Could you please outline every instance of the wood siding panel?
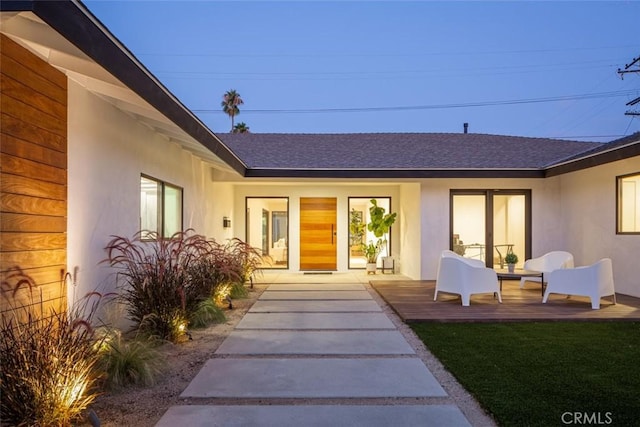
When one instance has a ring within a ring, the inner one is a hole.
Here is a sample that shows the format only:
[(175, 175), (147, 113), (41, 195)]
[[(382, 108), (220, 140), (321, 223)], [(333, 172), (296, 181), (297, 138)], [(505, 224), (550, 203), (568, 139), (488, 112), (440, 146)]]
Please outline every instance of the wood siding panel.
[[(26, 288), (21, 288), (14, 294), (6, 296), (8, 303), (18, 307), (32, 304), (39, 305), (43, 302), (46, 315), (48, 316), (51, 307), (55, 307), (55, 310), (58, 311), (60, 306), (60, 296), (64, 291), (61, 287), (60, 283), (55, 283), (51, 284), (47, 284), (39, 285), (30, 290)], [(65, 309), (67, 307), (61, 306)]]
[(67, 241), (65, 233), (36, 233), (14, 232), (7, 233), (3, 233), (0, 248), (2, 252), (23, 251), (31, 250), (31, 248), (36, 247), (43, 249), (65, 249)]
[(0, 109), (5, 114), (30, 123), (54, 133), (60, 136), (66, 136), (66, 120), (63, 118), (56, 118), (49, 114), (43, 112), (22, 101), (16, 100), (10, 97), (2, 96), (0, 104)]
[(23, 270), (24, 273), (33, 280), (34, 283), (43, 285), (48, 284), (56, 284), (62, 287), (61, 283), (65, 280), (66, 269), (65, 265), (51, 265), (53, 266), (42, 267), (30, 269)]
[(66, 105), (46, 96), (33, 88), (27, 86), (12, 78), (5, 75), (0, 75), (0, 88), (4, 96), (10, 97), (33, 107), (42, 112), (51, 115), (54, 119), (66, 118)]
[(57, 151), (52, 149), (7, 135), (2, 135), (2, 140), (0, 146), (0, 151), (3, 153), (45, 164), (63, 169), (67, 168), (67, 157), (66, 153)]
[[(40, 58), (21, 46), (6, 35), (2, 34), (1, 45), (2, 54), (12, 59), (25, 68), (29, 70), (30, 77), (36, 76), (40, 76), (52, 84), (58, 86), (58, 89), (62, 89), (66, 92), (67, 84), (67, 80), (65, 75), (51, 66)], [(66, 93), (57, 92), (61, 99), (66, 100)], [(3, 64), (3, 72), (5, 67)]]
[(0, 196), (0, 210), (4, 213), (20, 213), (32, 215), (37, 215), (66, 216), (66, 201), (53, 200), (27, 196), (2, 193)]
[(65, 272), (66, 270), (64, 265), (53, 266), (22, 270), (30, 278), (33, 284), (32, 288), (26, 284), (16, 285), (15, 280), (11, 284), (15, 288), (8, 288), (0, 296), (0, 306), (11, 309), (11, 307), (18, 308), (17, 313), (22, 315), (24, 311), (21, 307), (28, 307), (30, 311), (38, 314), (45, 313), (48, 317), (52, 308), (58, 311), (60, 307), (66, 308), (66, 289)]
[(39, 268), (41, 267), (58, 265), (66, 263), (66, 250), (28, 250), (30, 251), (10, 252), (3, 252), (0, 262), (0, 270), (4, 271), (10, 268), (18, 266), (23, 269)]
[(66, 185), (67, 174), (65, 169), (36, 162), (18, 157), (11, 156), (6, 154), (0, 154), (0, 163), (2, 166), (1, 172), (15, 175), (37, 179), (48, 182), (64, 185)]
[[(36, 283), (32, 289), (21, 287), (15, 294), (11, 291), (0, 294), (0, 312), (14, 312), (13, 308), (26, 304), (31, 310), (49, 312), (51, 308), (66, 308), (66, 287), (63, 280), (66, 267), (67, 239), (66, 235), (67, 195), (67, 80), (65, 75), (2, 34), (2, 49), (0, 61), (0, 180), (0, 270), (3, 280), (11, 269), (20, 268)], [(2, 287), (4, 291), (11, 287), (10, 283)]]
[(2, 184), (3, 192), (14, 194), (20, 194), (28, 196), (32, 196), (64, 201), (67, 195), (67, 189), (64, 185), (56, 184), (22, 176), (7, 174), (0, 174), (0, 181)]
[(41, 128), (8, 115), (2, 114), (0, 119), (2, 123), (2, 136), (9, 135), (21, 140), (26, 141), (64, 153), (66, 153), (66, 138)]
[(0, 213), (0, 232), (31, 232), (54, 233), (66, 233), (66, 217), (60, 217), (36, 215), (29, 215), (5, 213)]

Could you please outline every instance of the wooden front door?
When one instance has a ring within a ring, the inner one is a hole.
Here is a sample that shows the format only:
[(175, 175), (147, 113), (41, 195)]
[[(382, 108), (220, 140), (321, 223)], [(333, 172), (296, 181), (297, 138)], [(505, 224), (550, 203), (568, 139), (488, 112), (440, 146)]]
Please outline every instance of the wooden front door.
[(337, 202), (336, 198), (300, 198), (300, 270), (337, 270), (336, 210)]

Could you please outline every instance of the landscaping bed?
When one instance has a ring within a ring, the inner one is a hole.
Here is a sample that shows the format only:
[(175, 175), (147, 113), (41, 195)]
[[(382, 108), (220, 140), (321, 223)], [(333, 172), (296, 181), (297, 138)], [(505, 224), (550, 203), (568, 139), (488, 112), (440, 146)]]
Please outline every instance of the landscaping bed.
[[(103, 427), (137, 426), (154, 426), (170, 406), (180, 404), (181, 400), (179, 396), (207, 361), (264, 290), (267, 285), (257, 285), (248, 291), (248, 298), (233, 300), (233, 309), (223, 311), (227, 319), (224, 323), (212, 325), (206, 328), (189, 331), (192, 339), (178, 344), (168, 343), (161, 345), (160, 350), (166, 359), (166, 367), (155, 385), (144, 387), (131, 386), (118, 390), (108, 391), (98, 397), (91, 407), (98, 417)], [(89, 426), (88, 421), (84, 426)]]

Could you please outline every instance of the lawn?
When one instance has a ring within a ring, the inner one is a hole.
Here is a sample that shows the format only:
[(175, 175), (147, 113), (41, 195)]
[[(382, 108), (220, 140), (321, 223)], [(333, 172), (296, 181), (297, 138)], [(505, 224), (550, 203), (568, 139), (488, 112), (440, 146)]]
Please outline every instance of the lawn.
[(621, 426), (640, 425), (640, 323), (636, 322), (532, 322), (528, 323), (428, 323), (412, 324), (413, 329), (429, 349), (496, 420), (500, 426), (541, 426), (593, 424)]

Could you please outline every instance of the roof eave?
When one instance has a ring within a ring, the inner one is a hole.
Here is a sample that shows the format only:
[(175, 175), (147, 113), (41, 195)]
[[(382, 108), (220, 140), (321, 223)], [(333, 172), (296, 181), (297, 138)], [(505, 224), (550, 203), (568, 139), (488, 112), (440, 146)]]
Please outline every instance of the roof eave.
[(545, 177), (550, 177), (577, 171), (637, 156), (640, 156), (640, 139), (639, 139), (621, 147), (617, 147), (589, 155), (569, 161), (553, 165), (545, 169)]
[(289, 169), (249, 168), (245, 174), (245, 178), (328, 178), (371, 179), (410, 179), (433, 178), (545, 178), (544, 170), (538, 169)]
[(206, 148), (243, 176), (246, 171), (246, 165), (210, 130), (187, 108), (160, 83), (106, 28), (83, 4), (75, 0), (57, 1), (33, 1), (1, 2), (0, 11), (32, 12), (110, 73)]

